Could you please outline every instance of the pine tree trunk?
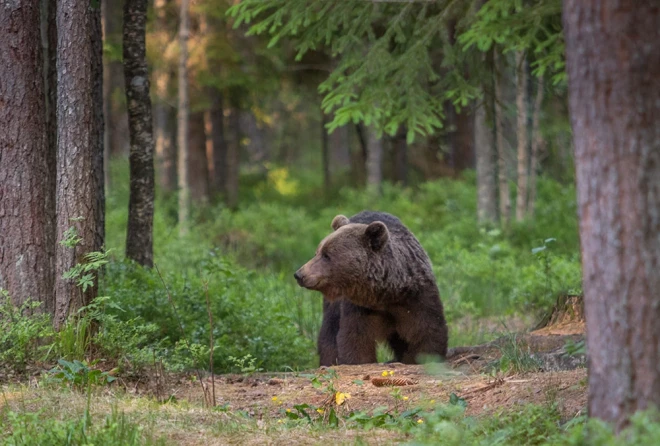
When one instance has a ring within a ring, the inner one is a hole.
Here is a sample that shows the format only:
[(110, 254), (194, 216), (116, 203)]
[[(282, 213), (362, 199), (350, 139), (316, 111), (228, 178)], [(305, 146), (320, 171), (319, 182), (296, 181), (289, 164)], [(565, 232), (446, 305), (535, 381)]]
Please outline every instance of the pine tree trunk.
[(498, 157), (498, 177), (500, 222), (506, 227), (510, 221), (511, 207), (508, 178), (507, 163), (508, 154), (503, 131), (503, 123), (504, 119), (502, 105), (503, 98), (501, 80), (502, 73), (499, 61), (499, 56), (495, 50), (493, 55), (494, 65), (494, 88), (495, 128)]
[(477, 206), (478, 223), (497, 222), (497, 202), (496, 165), (495, 161), (496, 155), (492, 133), (488, 127), (486, 116), (486, 105), (484, 104), (475, 109), (475, 120), (474, 129), (475, 135), (477, 182), (477, 193), (478, 195)]
[(209, 177), (208, 164), (206, 149), (206, 139), (204, 112), (199, 112), (191, 113), (189, 121), (189, 145), (188, 174), (191, 198), (193, 203), (199, 204), (208, 202), (209, 196)]
[(516, 98), (517, 110), (517, 181), (516, 220), (521, 221), (525, 218), (527, 211), (528, 183), (528, 148), (527, 125), (527, 76), (524, 52), (516, 52), (517, 82)]
[[(174, 141), (174, 129), (176, 125), (175, 108), (170, 104), (174, 103), (174, 99), (170, 97), (169, 88), (176, 75), (166, 64), (159, 64), (154, 66), (153, 77), (155, 84), (155, 101), (153, 105), (157, 181), (162, 191), (168, 194), (174, 192), (177, 188), (177, 160), (176, 145)], [(175, 34), (174, 30), (170, 30), (170, 26), (166, 12), (167, 5), (170, 0), (154, 0), (155, 17), (154, 24), (154, 34), (159, 37), (157, 51), (165, 52)]]
[(213, 192), (225, 196), (226, 192), (225, 184), (227, 173), (227, 141), (225, 136), (224, 109), (224, 97), (221, 91), (215, 88), (210, 88), (209, 93), (211, 100), (211, 108), (209, 112), (209, 116), (211, 127), (212, 153), (213, 167), (214, 175), (212, 185)]
[(626, 425), (631, 414), (638, 410), (660, 405), (660, 307), (658, 303), (660, 252), (660, 85), (660, 9), (657, 2), (626, 0), (622, 1), (564, 0), (564, 12), (570, 113), (574, 139), (583, 273), (587, 330), (589, 384), (588, 415), (614, 423), (619, 430)]
[(179, 192), (178, 190), (179, 220), (180, 235), (186, 235), (188, 231), (190, 208), (190, 188), (188, 174), (189, 152), (188, 142), (189, 134), (189, 107), (188, 84), (188, 71), (187, 67), (188, 59), (189, 15), (189, 0), (181, 0), (179, 36), (180, 44), (179, 73), (178, 71), (178, 106), (177, 127), (178, 149), (177, 168)]
[(393, 139), (394, 147), (394, 179), (396, 183), (404, 187), (408, 185), (408, 145), (406, 137), (406, 131), (404, 127), (397, 133)]
[[(110, 71), (110, 63), (104, 56), (103, 63), (103, 111), (104, 121), (103, 142), (104, 152), (103, 156), (105, 161), (104, 166), (104, 187), (107, 193), (110, 189), (111, 180), (110, 175), (110, 125), (109, 125), (111, 113), (111, 99), (112, 89)], [(109, 13), (107, 1), (101, 1), (102, 30), (103, 38), (104, 43), (108, 41)]]
[(238, 206), (240, 156), (241, 138), (240, 111), (237, 100), (232, 100), (232, 107), (229, 119), (229, 132), (231, 139), (227, 147), (225, 187), (226, 191), (226, 203), (229, 208), (234, 209)]
[(321, 121), (320, 130), (322, 154), (322, 163), (324, 192), (329, 195), (331, 184), (330, 164), (329, 145), (329, 136), (325, 125), (329, 122), (327, 115), (321, 109)]
[(78, 287), (75, 280), (65, 279), (61, 276), (78, 263), (86, 263), (86, 254), (102, 249), (104, 239), (103, 136), (102, 37), (100, 6), (91, 6), (87, 0), (59, 0), (57, 4), (56, 18), (58, 34), (57, 65), (57, 201), (56, 205), (57, 225), (57, 241), (64, 240), (70, 227), (74, 227), (81, 241), (73, 248), (57, 244), (56, 253), (55, 288), (56, 297), (55, 325), (60, 328), (67, 317), (81, 307), (89, 304), (97, 294), (97, 280), (85, 291)]
[(534, 106), (532, 121), (532, 141), (530, 161), (529, 194), (527, 210), (530, 217), (534, 215), (535, 202), (536, 198), (537, 178), (537, 174), (539, 166), (539, 158), (542, 147), (544, 144), (540, 129), (540, 117), (543, 103), (544, 93), (544, 79), (542, 75), (538, 82)]
[(383, 139), (378, 137), (376, 130), (372, 127), (368, 127), (366, 132), (367, 148), (367, 159), (366, 163), (367, 173), (367, 188), (377, 194), (381, 194), (382, 178)]
[(129, 121), (130, 147), (130, 190), (126, 248), (126, 257), (146, 267), (153, 267), (153, 224), (154, 202), (154, 151), (153, 128), (149, 80), (146, 57), (146, 43), (145, 38), (148, 0), (126, 0), (124, 14), (123, 58)]
[(51, 163), (47, 134), (46, 105), (39, 2), (15, 2), (10, 4), (4, 3), (0, 18), (0, 120), (2, 127), (0, 134), (0, 287), (6, 290), (15, 305), (20, 305), (29, 300), (43, 302), (37, 312), (52, 312), (54, 308), (53, 284), (54, 280), (53, 265), (54, 227), (52, 223), (55, 212), (54, 203), (51, 197), (54, 185), (54, 167)]

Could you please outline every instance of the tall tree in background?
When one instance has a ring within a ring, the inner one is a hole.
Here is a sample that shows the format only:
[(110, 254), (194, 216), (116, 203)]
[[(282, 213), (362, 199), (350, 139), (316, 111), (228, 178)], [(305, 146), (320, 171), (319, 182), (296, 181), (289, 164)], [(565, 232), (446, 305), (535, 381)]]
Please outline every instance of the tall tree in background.
[(495, 128), (498, 162), (497, 161), (500, 221), (504, 226), (508, 225), (510, 219), (511, 205), (508, 178), (507, 161), (509, 156), (503, 132), (504, 132), (503, 99), (500, 57), (495, 51), (494, 54), (494, 99), (495, 105), (494, 109), (495, 117)]
[(496, 168), (496, 153), (492, 133), (488, 127), (487, 122), (486, 104), (484, 103), (475, 109), (475, 121), (474, 125), (477, 179), (477, 215), (479, 223), (493, 222), (497, 222), (497, 197)]
[(376, 129), (371, 126), (367, 128), (366, 134), (367, 144), (367, 159), (366, 163), (367, 171), (367, 187), (377, 194), (381, 193), (382, 173), (383, 145), (383, 138), (379, 136)]
[(660, 8), (656, 1), (616, 0), (564, 0), (564, 11), (570, 113), (574, 139), (582, 256), (589, 368), (588, 414), (615, 423), (620, 430), (634, 411), (660, 405), (660, 309), (658, 303), (660, 252), (660, 128), (657, 124), (660, 116)]
[(130, 145), (130, 191), (126, 247), (126, 257), (134, 260), (144, 266), (153, 267), (153, 224), (154, 202), (154, 148), (150, 85), (146, 57), (146, 45), (145, 38), (148, 0), (125, 0), (124, 11), (123, 54), (124, 72), (129, 121)]
[(187, 234), (189, 221), (190, 207), (190, 189), (188, 177), (188, 163), (189, 109), (188, 78), (188, 47), (189, 25), (189, 4), (188, 0), (181, 0), (179, 34), (180, 51), (178, 77), (178, 105), (177, 128), (178, 152), (177, 164), (178, 182), (179, 189), (178, 193), (179, 209), (179, 226), (181, 235)]
[(516, 54), (516, 94), (517, 116), (517, 186), (516, 209), (516, 221), (522, 221), (527, 215), (528, 191), (528, 175), (529, 167), (528, 146), (527, 123), (527, 76), (526, 63), (524, 52), (518, 51)]
[(528, 215), (533, 218), (536, 198), (537, 180), (537, 174), (539, 166), (539, 160), (544, 144), (543, 137), (541, 133), (540, 126), (542, 108), (544, 97), (544, 77), (540, 76), (538, 80), (537, 89), (534, 105), (532, 120), (531, 148), (529, 174), (529, 194), (527, 208)]
[(238, 204), (239, 183), (240, 155), (242, 131), (240, 121), (240, 94), (233, 89), (230, 93), (230, 100), (231, 110), (228, 122), (228, 132), (231, 136), (228, 141), (227, 147), (225, 167), (225, 180), (226, 202), (227, 206), (231, 208), (236, 208)]
[(40, 311), (52, 312), (54, 308), (53, 276), (55, 234), (52, 222), (55, 216), (54, 200), (49, 197), (53, 192), (55, 172), (48, 146), (43, 69), (39, 1), (26, 2), (3, 2), (0, 17), (0, 119), (3, 124), (0, 133), (0, 288), (7, 290), (14, 304), (19, 305), (29, 299), (43, 302)]
[(103, 121), (102, 50), (101, 10), (99, 5), (90, 4), (89, 0), (61, 0), (56, 3), (57, 49), (57, 177), (56, 194), (57, 240), (62, 242), (69, 235), (68, 228), (73, 227), (80, 241), (73, 247), (58, 244), (56, 254), (55, 291), (56, 295), (55, 326), (61, 326), (68, 316), (82, 306), (89, 304), (97, 292), (96, 284), (83, 291), (74, 280), (62, 278), (75, 265), (86, 261), (86, 254), (100, 250), (104, 241)]

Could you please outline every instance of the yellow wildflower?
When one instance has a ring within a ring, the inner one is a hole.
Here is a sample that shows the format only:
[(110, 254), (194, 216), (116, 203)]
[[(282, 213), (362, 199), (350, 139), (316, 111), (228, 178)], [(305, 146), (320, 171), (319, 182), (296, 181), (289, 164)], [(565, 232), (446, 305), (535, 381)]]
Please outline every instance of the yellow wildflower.
[(338, 405), (338, 406), (343, 404), (346, 399), (350, 399), (351, 397), (352, 396), (348, 393), (336, 392), (335, 397), (336, 404)]
[(323, 414), (324, 413), (324, 409), (320, 408), (316, 409), (316, 410), (319, 414)]
[(409, 399), (409, 397), (408, 396), (404, 396), (403, 399), (405, 401)]
[(423, 419), (419, 419), (417, 422), (418, 424), (422, 424), (424, 422)]

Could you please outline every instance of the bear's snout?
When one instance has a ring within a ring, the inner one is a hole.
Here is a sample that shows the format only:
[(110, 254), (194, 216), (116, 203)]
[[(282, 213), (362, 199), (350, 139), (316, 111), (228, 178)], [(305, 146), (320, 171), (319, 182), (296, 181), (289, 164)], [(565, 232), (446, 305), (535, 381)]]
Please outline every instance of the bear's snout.
[(299, 286), (303, 287), (303, 276), (300, 271), (301, 270), (299, 270), (294, 273), (294, 277), (296, 280)]

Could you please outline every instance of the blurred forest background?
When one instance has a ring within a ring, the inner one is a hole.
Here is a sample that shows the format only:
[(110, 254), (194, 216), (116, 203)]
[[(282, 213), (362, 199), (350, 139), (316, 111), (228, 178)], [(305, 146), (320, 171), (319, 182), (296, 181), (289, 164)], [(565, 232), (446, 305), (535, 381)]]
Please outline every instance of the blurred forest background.
[[(560, 0), (494, 0), (421, 2), (280, 0), (154, 0), (132, 10), (121, 1), (102, 2), (105, 215), (105, 249), (71, 274), (85, 291), (95, 270), (101, 270), (97, 299), (64, 304), (45, 302), (45, 320), (27, 336), (18, 336), (20, 325), (8, 326), (6, 357), (23, 366), (39, 355), (37, 338), (51, 336), (49, 316), (54, 310), (61, 325), (51, 357), (76, 357), (92, 350), (130, 368), (153, 363), (156, 357), (174, 371), (208, 362), (209, 312), (214, 316), (215, 371), (235, 371), (239, 360), (249, 354), (255, 367), (271, 370), (316, 366), (315, 340), (321, 322), (322, 295), (298, 288), (291, 274), (313, 255), (334, 216), (369, 209), (394, 213), (417, 235), (433, 262), (450, 327), (450, 346), (478, 343), (522, 326), (532, 327), (552, 306), (559, 295), (581, 295), (581, 271)], [(126, 85), (131, 85), (139, 34), (132, 26), (146, 18), (146, 56), (151, 99), (156, 192), (152, 246), (133, 237), (129, 221), (141, 212), (129, 212), (130, 187), (145, 183), (129, 180), (129, 172), (149, 171), (132, 158)], [(78, 242), (65, 227), (83, 224), (72, 214), (58, 222), (59, 250), (70, 250)], [(68, 321), (58, 311), (82, 306), (84, 310)], [(66, 334), (83, 341), (67, 347)], [(24, 312), (31, 304), (12, 296)]]
[[(525, 2), (510, 0), (483, 2), (244, 1), (198, 0), (189, 5), (187, 78), (189, 91), (187, 185), (177, 176), (177, 114), (180, 110), (181, 3), (157, 0), (149, 10), (146, 41), (153, 102), (157, 193), (154, 233), (154, 258), (186, 320), (185, 328), (203, 345), (205, 337), (204, 279), (208, 284), (216, 312), (217, 366), (228, 368), (228, 357), (251, 353), (264, 368), (311, 365), (321, 314), (321, 296), (297, 288), (290, 274), (312, 256), (335, 214), (374, 209), (397, 214), (419, 238), (432, 259), (450, 322), (452, 345), (482, 341), (506, 329), (503, 316), (542, 315), (561, 293), (581, 294), (573, 160), (568, 116), (560, 1)], [(108, 2), (104, 11), (104, 100), (108, 157), (107, 243), (118, 261), (124, 248), (128, 190), (128, 130), (122, 61), (122, 2)], [(180, 338), (155, 272), (117, 261), (108, 266), (101, 294), (112, 296), (129, 315), (157, 323), (171, 341)], [(189, 231), (183, 236), (177, 227), (181, 214), (177, 191), (188, 186), (193, 207)]]

